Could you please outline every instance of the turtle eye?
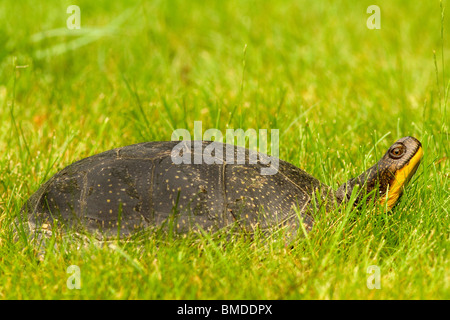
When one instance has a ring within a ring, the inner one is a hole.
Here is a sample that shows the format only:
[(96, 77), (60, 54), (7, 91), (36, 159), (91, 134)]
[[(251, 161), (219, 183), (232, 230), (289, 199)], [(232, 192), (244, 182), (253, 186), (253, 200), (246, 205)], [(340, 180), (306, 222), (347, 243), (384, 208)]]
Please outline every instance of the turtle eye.
[(398, 159), (402, 157), (406, 150), (406, 148), (402, 145), (398, 145), (394, 147), (389, 151), (390, 158)]

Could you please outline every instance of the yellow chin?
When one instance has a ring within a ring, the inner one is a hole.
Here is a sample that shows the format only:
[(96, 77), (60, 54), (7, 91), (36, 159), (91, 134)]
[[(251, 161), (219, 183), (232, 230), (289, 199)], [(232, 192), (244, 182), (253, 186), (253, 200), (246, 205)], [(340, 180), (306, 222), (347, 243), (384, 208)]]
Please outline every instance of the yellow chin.
[(410, 161), (401, 169), (397, 171), (394, 178), (390, 184), (387, 194), (382, 197), (380, 201), (383, 206), (387, 205), (388, 210), (392, 209), (402, 193), (404, 188), (409, 181), (412, 176), (415, 172), (423, 156), (423, 151), (420, 146), (416, 153)]

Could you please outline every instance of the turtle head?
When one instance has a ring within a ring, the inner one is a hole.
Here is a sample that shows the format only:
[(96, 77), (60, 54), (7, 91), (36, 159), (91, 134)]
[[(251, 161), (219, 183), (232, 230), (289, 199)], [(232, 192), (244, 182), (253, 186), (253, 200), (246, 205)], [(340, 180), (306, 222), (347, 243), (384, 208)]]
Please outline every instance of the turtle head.
[(351, 179), (339, 187), (336, 193), (336, 196), (339, 202), (347, 202), (355, 186), (359, 186), (362, 192), (357, 196), (356, 203), (366, 194), (374, 190), (376, 196), (382, 205), (387, 205), (388, 210), (394, 207), (401, 195), (404, 188), (416, 171), (423, 156), (422, 144), (416, 139), (412, 137), (405, 137), (395, 142), (387, 151), (383, 157), (373, 166), (359, 176)]

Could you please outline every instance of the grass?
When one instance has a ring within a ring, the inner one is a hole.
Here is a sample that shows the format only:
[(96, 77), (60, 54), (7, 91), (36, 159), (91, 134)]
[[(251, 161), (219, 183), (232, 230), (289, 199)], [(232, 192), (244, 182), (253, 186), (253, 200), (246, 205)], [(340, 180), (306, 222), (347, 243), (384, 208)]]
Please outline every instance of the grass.
[[(383, 1), (378, 3), (381, 9), (381, 30), (369, 30), (366, 26), (368, 1), (341, 1), (334, 3), (303, 1), (145, 1), (78, 1), (81, 11), (81, 30), (66, 30), (68, 1), (48, 1), (37, 7), (30, 1), (7, 1), (0, 2), (0, 151), (0, 299), (446, 299), (450, 299), (449, 240), (449, 133), (448, 100), (450, 73), (448, 1), (438, 2)], [(280, 129), (280, 157), (304, 169), (334, 188), (372, 165), (396, 139), (410, 134), (422, 141), (425, 154), (422, 164), (398, 205), (390, 214), (370, 205), (360, 211), (350, 210), (323, 215), (307, 238), (298, 240), (292, 249), (277, 241), (267, 242), (238, 239), (228, 242), (205, 235), (198, 238), (163, 239), (153, 235), (140, 244), (118, 241), (111, 246), (79, 245), (58, 238), (54, 239), (58, 249), (50, 249), (42, 261), (26, 241), (13, 242), (9, 223), (18, 213), (25, 200), (56, 172), (74, 161), (116, 147), (151, 140), (169, 140), (174, 129), (185, 128), (191, 131), (196, 120), (203, 121), (203, 128)], [(80, 266), (81, 290), (69, 290), (66, 284), (70, 264)], [(372, 265), (380, 267), (381, 289), (367, 289), (367, 268)]]

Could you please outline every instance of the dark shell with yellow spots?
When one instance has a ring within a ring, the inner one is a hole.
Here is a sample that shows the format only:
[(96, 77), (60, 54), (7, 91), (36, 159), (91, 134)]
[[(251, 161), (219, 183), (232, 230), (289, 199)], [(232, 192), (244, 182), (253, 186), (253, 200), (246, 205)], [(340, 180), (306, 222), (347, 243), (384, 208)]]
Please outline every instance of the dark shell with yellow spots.
[[(261, 169), (268, 166), (258, 162), (250, 165), (249, 156), (253, 151), (233, 146), (236, 160), (237, 151), (245, 150), (245, 164), (228, 163), (216, 164), (174, 164), (170, 153), (179, 142), (147, 142), (110, 150), (84, 159), (68, 166), (56, 174), (31, 196), (24, 207), (31, 230), (51, 229), (55, 221), (76, 231), (100, 234), (104, 237), (117, 236), (128, 236), (139, 230), (168, 226), (180, 233), (201, 229), (213, 231), (232, 226), (252, 231), (256, 228), (264, 230), (282, 226), (295, 233), (303, 223), (306, 230), (310, 230), (314, 221), (311, 213), (323, 200), (334, 199), (331, 190), (309, 174), (289, 163), (279, 160), (278, 172), (273, 175), (261, 175)], [(202, 150), (211, 143), (203, 140)], [(311, 199), (320, 193), (319, 198)], [(225, 150), (227, 145), (220, 144)], [(192, 155), (196, 152), (192, 146)]]

